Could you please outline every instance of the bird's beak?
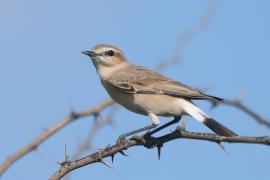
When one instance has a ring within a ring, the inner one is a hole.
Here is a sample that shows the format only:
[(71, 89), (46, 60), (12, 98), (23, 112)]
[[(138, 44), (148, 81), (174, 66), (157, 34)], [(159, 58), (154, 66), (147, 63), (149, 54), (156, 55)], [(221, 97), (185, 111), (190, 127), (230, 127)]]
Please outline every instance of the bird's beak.
[(97, 54), (95, 52), (91, 51), (82, 51), (82, 53), (90, 57), (91, 58), (93, 58), (97, 56)]

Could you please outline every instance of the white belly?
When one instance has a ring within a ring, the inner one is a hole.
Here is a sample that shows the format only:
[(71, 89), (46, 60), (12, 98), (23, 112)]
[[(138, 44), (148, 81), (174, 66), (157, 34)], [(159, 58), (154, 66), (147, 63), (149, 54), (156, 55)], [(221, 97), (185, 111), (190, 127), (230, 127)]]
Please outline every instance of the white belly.
[(148, 94), (136, 94), (134, 99), (134, 103), (139, 105), (144, 109), (148, 111), (146, 112), (151, 112), (157, 115), (162, 116), (179, 116), (186, 113), (182, 110), (181, 101), (186, 101), (183, 99), (174, 97), (166, 95)]

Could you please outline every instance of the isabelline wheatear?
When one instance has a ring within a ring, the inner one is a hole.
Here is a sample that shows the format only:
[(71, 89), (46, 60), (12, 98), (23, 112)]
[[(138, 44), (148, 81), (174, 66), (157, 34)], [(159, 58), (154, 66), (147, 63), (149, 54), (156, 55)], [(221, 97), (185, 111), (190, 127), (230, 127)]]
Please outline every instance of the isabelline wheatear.
[(108, 45), (97, 45), (89, 51), (83, 51), (82, 53), (90, 57), (94, 65), (104, 87), (113, 100), (129, 110), (138, 114), (146, 115), (150, 117), (152, 124), (148, 126), (124, 134), (120, 136), (120, 139), (133, 134), (154, 128), (160, 124), (158, 116), (170, 116), (174, 117), (174, 120), (148, 133), (150, 135), (170, 125), (178, 122), (182, 115), (188, 115), (202, 123), (219, 135), (224, 136), (237, 136), (237, 134), (216, 121), (207, 115), (192, 102), (192, 100), (199, 100), (222, 101), (223, 99), (205, 94), (198, 90), (191, 88), (186, 85), (163, 76), (159, 73), (146, 68), (128, 63), (122, 51), (114, 46)]

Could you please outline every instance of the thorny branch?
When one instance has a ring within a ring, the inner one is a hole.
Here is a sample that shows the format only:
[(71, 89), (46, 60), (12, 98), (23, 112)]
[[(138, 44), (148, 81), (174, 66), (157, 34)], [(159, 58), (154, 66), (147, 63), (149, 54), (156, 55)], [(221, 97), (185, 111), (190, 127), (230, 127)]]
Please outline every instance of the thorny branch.
[[(86, 117), (87, 116), (96, 115), (105, 108), (115, 103), (110, 99), (107, 100), (99, 104), (95, 107), (91, 109), (77, 113), (72, 113), (55, 124), (53, 125), (45, 131), (38, 137), (30, 143), (12, 155), (7, 158), (0, 166), (0, 176), (3, 175), (6, 170), (13, 164), (18, 160), (30, 152), (34, 150), (42, 143), (54, 134), (72, 122), (80, 118)], [(266, 126), (266, 127), (270, 128), (270, 121), (256, 113), (246, 106), (238, 99), (234, 100), (225, 100), (225, 101), (218, 104), (213, 104), (216, 105), (220, 105), (222, 104), (232, 106), (249, 115), (255, 120), (261, 124)]]
[[(6, 170), (18, 160), (30, 152), (34, 150), (42, 143), (46, 140), (64, 127), (68, 125), (72, 122), (80, 118), (93, 115), (95, 116), (99, 114), (103, 109), (113, 104), (113, 100), (109, 99), (99, 104), (94, 108), (81, 112), (77, 113), (73, 112), (68, 116), (53, 125), (45, 131), (39, 136), (30, 143), (24, 147), (8, 157), (0, 166), (0, 178)], [(160, 71), (172, 64), (175, 65), (180, 59), (179, 55), (184, 46), (199, 33), (206, 28), (209, 23), (210, 19), (219, 6), (223, 2), (222, 0), (218, 0), (211, 4), (195, 25), (190, 31), (180, 37), (175, 51), (170, 59), (165, 61), (161, 62), (157, 67)], [(241, 101), (237, 100), (226, 100), (223, 102), (215, 105), (225, 104), (226, 105), (232, 106), (249, 115), (260, 124), (264, 125), (270, 129), (270, 121), (264, 118), (249, 108), (244, 105)], [(181, 138), (202, 139), (202, 136), (206, 138), (205, 140), (211, 141), (208, 139), (206, 137), (212, 137), (220, 142), (237, 142), (237, 140), (252, 140), (249, 138), (247, 139), (242, 137), (238, 137), (233, 139), (230, 139), (222, 137), (222, 141), (221, 141), (217, 135), (203, 136), (198, 133), (193, 133), (185, 131), (181, 131)], [(121, 153), (123, 149), (127, 148), (127, 146), (119, 145), (109, 147), (111, 151), (116, 153), (119, 152)], [(141, 144), (137, 144), (131, 145), (138, 142), (131, 139), (128, 147), (139, 145)], [(260, 140), (269, 138), (261, 137), (256, 139), (256, 142), (263, 142), (258, 140)], [(109, 156), (109, 155), (105, 156), (107, 151), (103, 151), (102, 158)], [(80, 160), (77, 160), (81, 162), (84, 158)], [(156, 147), (161, 147), (160, 145)], [(89, 155), (92, 157), (94, 155)], [(68, 170), (70, 171), (74, 169)]]
[(50, 180), (59, 180), (70, 172), (78, 168), (94, 163), (100, 162), (109, 167), (111, 167), (103, 159), (110, 156), (113, 157), (116, 153), (121, 153), (131, 147), (136, 146), (143, 146), (150, 149), (157, 147), (160, 156), (160, 150), (163, 145), (168, 142), (173, 140), (182, 138), (186, 139), (203, 140), (213, 142), (220, 144), (221, 142), (236, 143), (242, 143), (261, 144), (265, 145), (270, 146), (270, 136), (254, 137), (243, 137), (245, 136), (228, 137), (220, 136), (215, 134), (201, 133), (190, 132), (180, 128), (177, 128), (176, 130), (170, 133), (157, 138), (153, 137), (145, 136), (147, 137), (141, 136), (142, 137), (135, 136), (128, 140), (111, 146), (108, 146), (101, 150), (92, 154), (77, 160), (73, 161), (65, 161), (61, 163), (61, 167), (50, 177)]
[[(179, 55), (180, 55), (182, 48), (186, 45), (197, 35), (203, 30), (207, 27), (211, 18), (212, 17), (219, 6), (223, 1), (224, 0), (217, 0), (212, 3), (208, 6), (206, 10), (197, 23), (187, 32), (180, 36), (175, 50), (172, 54), (171, 58), (165, 61), (162, 61), (157, 67), (158, 70), (161, 71), (168, 67), (170, 65), (175, 65), (180, 59)], [(86, 115), (75, 117), (70, 118), (72, 114), (71, 115), (58, 122), (52, 126), (34, 140), (29, 144), (24, 147), (6, 159), (3, 163), (4, 164), (0, 164), (0, 178), (8, 168), (19, 159), (35, 149), (48, 138), (61, 129), (75, 120), (89, 115), (96, 115), (95, 113), (91, 114), (91, 113), (87, 115), (87, 112)], [(111, 102), (112, 104), (112, 100), (107, 100)], [(79, 113), (78, 114), (74, 114), (72, 115), (76, 115), (81, 114)], [(103, 103), (99, 104), (102, 106)]]
[(43, 133), (30, 143), (10, 156), (5, 160), (3, 164), (0, 165), (0, 178), (4, 173), (11, 165), (24, 156), (30, 152), (36, 149), (37, 149), (37, 147), (51, 136), (64, 127), (71, 123), (80, 118), (87, 117), (85, 116), (97, 115), (105, 108), (115, 103), (110, 99), (107, 100), (102, 102), (95, 107), (88, 110), (83, 111), (76, 113), (77, 112), (72, 112), (66, 117), (59, 121), (43, 132)]
[[(112, 125), (113, 123), (113, 118), (114, 114), (119, 107), (119, 106), (114, 105), (113, 107), (112, 105), (108, 111), (108, 113), (106, 116), (102, 116), (100, 113), (98, 116), (95, 116), (95, 121), (93, 125), (91, 126), (90, 127), (88, 132), (86, 136), (81, 143), (80, 141), (74, 153), (70, 158), (71, 160), (75, 160), (79, 158), (80, 157), (82, 153), (84, 153), (88, 151), (92, 148), (92, 143), (98, 131), (103, 128), (107, 125)], [(69, 176), (67, 174), (64, 179), (65, 180), (69, 180)]]
[(91, 126), (86, 137), (85, 138), (82, 143), (78, 144), (76, 151), (71, 158), (73, 160), (78, 159), (81, 154), (85, 152), (85, 151), (90, 149), (92, 146), (91, 142), (92, 142), (98, 130), (102, 128), (103, 127), (108, 124), (112, 124), (113, 116), (114, 112), (115, 114), (116, 108), (119, 106), (112, 106), (110, 110), (109, 111), (108, 115), (106, 117), (102, 117), (101, 115), (97, 117), (97, 122), (93, 123), (95, 124)]

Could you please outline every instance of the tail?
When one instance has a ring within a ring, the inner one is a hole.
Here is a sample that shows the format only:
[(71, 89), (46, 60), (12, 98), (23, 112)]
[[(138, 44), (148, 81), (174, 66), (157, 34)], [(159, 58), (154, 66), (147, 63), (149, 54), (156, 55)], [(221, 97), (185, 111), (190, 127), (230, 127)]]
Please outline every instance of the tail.
[(215, 120), (209, 117), (201, 110), (195, 105), (190, 101), (185, 100), (185, 103), (183, 104), (183, 108), (186, 113), (194, 118), (205, 125), (217, 134), (221, 136), (225, 136), (229, 137), (238, 136), (237, 134), (232, 131)]
[(235, 136), (239, 136), (238, 135), (226, 127), (221, 124), (215, 120), (211, 118), (205, 118), (203, 122), (206, 126), (212, 130), (217, 134), (223, 136), (231, 137)]

